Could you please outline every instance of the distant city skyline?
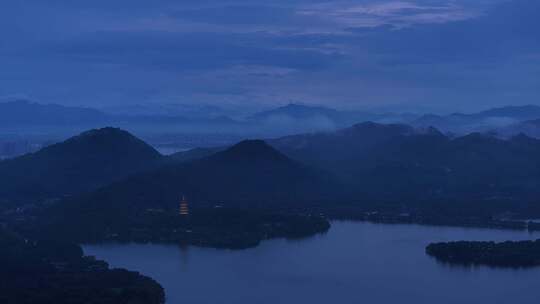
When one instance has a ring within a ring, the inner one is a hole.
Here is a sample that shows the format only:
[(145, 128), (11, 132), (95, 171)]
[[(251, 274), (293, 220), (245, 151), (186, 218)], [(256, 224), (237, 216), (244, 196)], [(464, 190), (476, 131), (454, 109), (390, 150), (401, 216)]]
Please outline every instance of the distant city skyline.
[(271, 2), (235, 0), (174, 1), (170, 0), (144, 1), (41, 1), (23, 1), (0, 3), (0, 31), (4, 38), (0, 48), (1, 79), (0, 102), (20, 98), (36, 102), (100, 108), (132, 105), (185, 104), (200, 104), (239, 109), (266, 109), (292, 103), (323, 106), (341, 109), (368, 109), (404, 112), (471, 112), (504, 105), (540, 104), (540, 2), (533, 0), (376, 0), (314, 1), (300, 0)]

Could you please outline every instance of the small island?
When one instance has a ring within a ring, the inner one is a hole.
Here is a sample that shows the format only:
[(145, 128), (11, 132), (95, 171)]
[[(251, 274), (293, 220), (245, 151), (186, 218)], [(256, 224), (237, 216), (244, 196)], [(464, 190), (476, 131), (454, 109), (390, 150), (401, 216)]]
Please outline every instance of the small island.
[(478, 242), (464, 241), (441, 243), (435, 243), (429, 244), (426, 248), (426, 253), (431, 256), (442, 262), (451, 264), (468, 266), (477, 265), (482, 265), (495, 267), (514, 268), (536, 267), (540, 265), (540, 240), (534, 241), (518, 241), (514, 242), (510, 241), (500, 243), (492, 242)]

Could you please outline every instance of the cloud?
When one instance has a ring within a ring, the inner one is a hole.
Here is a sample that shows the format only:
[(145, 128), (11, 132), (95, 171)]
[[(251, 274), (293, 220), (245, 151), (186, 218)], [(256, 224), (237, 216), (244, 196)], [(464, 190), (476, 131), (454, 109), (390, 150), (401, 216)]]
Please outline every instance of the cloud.
[(360, 4), (352, 3), (329, 3), (312, 6), (301, 11), (300, 14), (310, 16), (316, 16), (333, 21), (338, 24), (348, 27), (375, 27), (383, 25), (391, 25), (398, 28), (419, 24), (443, 23), (473, 18), (479, 14), (466, 8), (453, 4), (441, 5), (437, 6), (420, 4), (415, 2), (395, 1), (383, 2)]
[(181, 71), (192, 70), (206, 70), (221, 69), (229, 67), (254, 65), (309, 70), (320, 69), (339, 59), (339, 54), (324, 52), (312, 49), (296, 48), (285, 48), (269, 43), (266, 35), (254, 34), (200, 33), (150, 32), (100, 32), (82, 36), (66, 41), (55, 42), (43, 47), (36, 52), (36, 56), (47, 55), (71, 61), (107, 64), (142, 66), (150, 68)]
[(257, 24), (268, 25), (273, 25), (293, 22), (295, 15), (295, 10), (290, 8), (262, 5), (232, 5), (230, 6), (219, 6), (179, 10), (171, 13), (171, 17), (201, 23), (206, 23), (224, 25), (253, 25)]
[(366, 40), (371, 51), (383, 55), (387, 64), (424, 64), (465, 62), (480, 65), (487, 63), (492, 64), (500, 64), (518, 56), (522, 56), (540, 49), (540, 41), (537, 37), (540, 20), (538, 13), (530, 13), (530, 9), (540, 13), (540, 2), (528, 0), (518, 0), (512, 2), (508, 2), (487, 11), (479, 17), (441, 24), (416, 26), (396, 31), (387, 29), (385, 33), (369, 36)]
[(540, 83), (540, 38), (540, 2), (532, 0), (277, 0), (272, 2), (256, 0), (208, 0), (104, 1), (29, 0), (0, 2), (0, 32), (6, 39), (0, 40), (0, 81), (0, 95), (25, 94), (48, 102), (83, 103), (138, 103), (150, 100), (198, 100), (244, 104), (300, 102), (359, 107), (382, 105), (422, 105), (440, 109), (460, 106), (467, 108), (521, 101), (525, 103), (536, 102)]

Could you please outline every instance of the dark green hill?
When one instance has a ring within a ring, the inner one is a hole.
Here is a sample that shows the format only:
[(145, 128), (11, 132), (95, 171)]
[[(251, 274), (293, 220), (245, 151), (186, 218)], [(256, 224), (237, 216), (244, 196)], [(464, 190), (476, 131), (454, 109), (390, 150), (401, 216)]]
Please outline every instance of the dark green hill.
[(383, 152), (388, 146), (397, 145), (410, 135), (414, 134), (414, 129), (405, 125), (395, 124), (387, 125), (368, 122), (355, 125), (352, 127), (333, 132), (318, 133), (289, 136), (269, 141), (271, 145), (286, 155), (300, 162), (332, 172), (346, 181), (351, 181), (356, 178), (357, 174), (375, 166), (379, 153)]
[(55, 241), (35, 240), (29, 240), (7, 231), (0, 227), (0, 303), (10, 304), (23, 303), (43, 304), (48, 303), (66, 304), (71, 303), (138, 303), (159, 304), (164, 303), (165, 298), (163, 288), (156, 282), (135, 272), (119, 269), (110, 270), (107, 263), (84, 255), (81, 247), (77, 245)]
[(162, 156), (150, 146), (123, 130), (112, 128), (104, 128), (85, 132), (64, 142), (49, 146), (35, 153), (29, 154), (13, 159), (0, 162), (0, 198), (4, 200), (22, 200), (30, 202), (37, 199), (53, 198), (93, 190), (134, 173), (147, 168), (156, 163)]
[(168, 210), (176, 210), (181, 195), (186, 195), (192, 201), (210, 204), (224, 203), (230, 206), (251, 207), (266, 207), (285, 206), (327, 199), (336, 188), (336, 183), (324, 173), (309, 168), (288, 158), (262, 141), (255, 140), (241, 142), (228, 149), (205, 158), (185, 163), (164, 166), (159, 169), (138, 174), (118, 183), (113, 184), (83, 198), (82, 206), (91, 206), (87, 208), (114, 208), (136, 212), (150, 208), (162, 208)]
[[(450, 137), (433, 128), (416, 129), (406, 125), (394, 124), (380, 124), (368, 122), (337, 131), (295, 135), (269, 140), (271, 146), (297, 162), (330, 173), (349, 188), (353, 194), (349, 200), (388, 200), (404, 202), (429, 201), (441, 201), (466, 202), (472, 204), (487, 203), (500, 201), (511, 202), (516, 206), (521, 202), (535, 202), (540, 196), (540, 140), (521, 135), (505, 140), (485, 134), (475, 133), (455, 138)], [(201, 157), (208, 150), (190, 152), (191, 159)]]
[[(300, 237), (326, 231), (330, 226), (324, 218), (290, 211), (331, 199), (337, 189), (336, 183), (324, 174), (291, 160), (262, 141), (244, 141), (228, 149), (205, 158), (190, 162), (177, 164), (168, 163), (157, 169), (137, 174), (91, 193), (69, 198), (38, 214), (37, 226), (20, 228), (32, 234), (53, 235), (71, 240), (90, 241), (115, 240), (172, 242), (216, 247), (241, 248), (255, 246), (260, 240), (275, 237)], [(188, 217), (178, 216), (180, 199), (184, 195), (189, 199), (191, 213)]]
[(298, 161), (331, 172), (356, 189), (358, 198), (362, 194), (367, 194), (370, 198), (401, 200), (468, 200), (480, 202), (490, 200), (500, 200), (513, 201), (523, 200), (532, 201), (540, 196), (540, 141), (522, 135), (504, 141), (488, 135), (476, 133), (453, 139), (432, 128), (420, 130), (401, 125), (383, 125), (372, 123), (364, 123), (336, 132), (291, 136), (269, 141), (272, 145), (285, 154)]

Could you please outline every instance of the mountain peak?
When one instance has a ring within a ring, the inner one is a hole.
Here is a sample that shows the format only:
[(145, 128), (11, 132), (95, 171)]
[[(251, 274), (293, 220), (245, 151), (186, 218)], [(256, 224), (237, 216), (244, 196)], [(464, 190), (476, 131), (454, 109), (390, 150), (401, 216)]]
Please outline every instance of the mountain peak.
[(290, 103), (286, 105), (279, 108), (284, 109), (289, 109), (308, 110), (318, 109), (321, 110), (335, 110), (330, 108), (320, 106), (312, 105), (308, 105), (297, 103)]
[(12, 196), (41, 199), (82, 192), (94, 189), (154, 166), (162, 157), (155, 149), (126, 131), (114, 128), (102, 128), (88, 131), (59, 143), (48, 146), (34, 153), (25, 155), (0, 163), (0, 182), (5, 188), (0, 190), (0, 195)]
[(105, 147), (115, 147), (118, 149), (124, 150), (128, 153), (129, 149), (137, 150), (146, 150), (149, 154), (158, 152), (153, 148), (127, 131), (118, 128), (110, 127), (104, 127), (106, 128), (94, 129), (82, 133), (65, 141), (63, 144), (74, 146), (75, 145), (86, 145), (93, 149), (102, 149)]
[(290, 103), (280, 107), (257, 113), (251, 116), (250, 119), (262, 119), (274, 116), (275, 115), (285, 115), (297, 118), (303, 118), (310, 117), (316, 115), (337, 115), (338, 111), (334, 109), (320, 106), (303, 105), (303, 104)]
[(108, 136), (117, 137), (135, 137), (128, 132), (119, 128), (111, 127), (103, 127), (105, 128), (94, 129), (86, 131), (75, 137), (76, 138), (82, 138), (103, 137), (110, 137)]

